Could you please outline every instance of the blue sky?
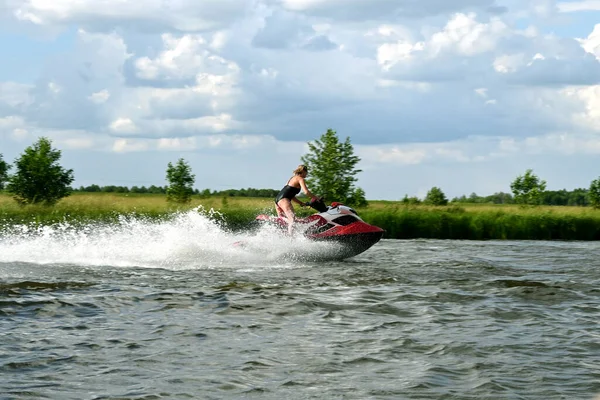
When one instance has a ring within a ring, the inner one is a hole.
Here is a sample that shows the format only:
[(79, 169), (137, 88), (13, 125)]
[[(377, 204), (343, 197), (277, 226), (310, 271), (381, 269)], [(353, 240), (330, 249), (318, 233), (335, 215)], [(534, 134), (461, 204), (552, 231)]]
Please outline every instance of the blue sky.
[(40, 136), (50, 137), (63, 154), (63, 165), (75, 169), (75, 185), (164, 185), (166, 165), (182, 157), (191, 163), (198, 189), (275, 188), (282, 186), (307, 150), (306, 141), (315, 140), (329, 128), (336, 129), (341, 140), (349, 136), (361, 161), (358, 184), (370, 199), (401, 199), (405, 194), (423, 197), (432, 186), (438, 186), (450, 197), (476, 192), (481, 195), (510, 191), (510, 181), (530, 167), (553, 189), (585, 187), (599, 176), (600, 129), (600, 1), (493, 0), (182, 0), (175, 3), (146, 0), (143, 7), (128, 1), (16, 0), (0, 3), (0, 48), (4, 52), (0, 66), (0, 154), (10, 163)]

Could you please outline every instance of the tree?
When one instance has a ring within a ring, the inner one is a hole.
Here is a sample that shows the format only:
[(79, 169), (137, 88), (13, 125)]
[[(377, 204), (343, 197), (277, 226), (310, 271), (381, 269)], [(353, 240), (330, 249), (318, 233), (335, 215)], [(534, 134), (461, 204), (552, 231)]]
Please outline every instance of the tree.
[(448, 201), (445, 195), (441, 189), (437, 187), (432, 187), (428, 192), (424, 201), (427, 204), (439, 206), (447, 205)]
[(520, 175), (512, 182), (510, 186), (513, 193), (515, 202), (522, 204), (538, 204), (542, 194), (545, 190), (546, 186), (546, 180), (540, 180), (538, 176), (535, 175), (531, 169), (527, 169), (524, 175)]
[(351, 199), (348, 203), (358, 207), (364, 207), (368, 206), (368, 202), (366, 199), (364, 190), (361, 188), (356, 188), (352, 194)]
[(401, 201), (403, 204), (408, 205), (415, 205), (420, 204), (423, 202), (417, 197), (415, 196), (409, 197), (406, 193), (404, 197)]
[(589, 190), (582, 188), (577, 188), (569, 193), (568, 201), (567, 205), (572, 206), (587, 206), (589, 203), (589, 195), (588, 197)]
[(497, 192), (492, 195), (485, 197), (486, 201), (491, 203), (498, 204), (509, 204), (513, 203), (513, 198), (511, 194), (502, 192)]
[(168, 163), (167, 174), (167, 179), (169, 184), (166, 190), (167, 196), (167, 201), (179, 203), (186, 203), (190, 201), (193, 193), (193, 185), (195, 181), (195, 176), (191, 172), (191, 168), (183, 158), (180, 158), (174, 167), (171, 162)]
[(12, 194), (14, 199), (22, 205), (42, 203), (46, 205), (53, 205), (62, 198), (70, 195), (72, 190), (70, 186), (74, 179), (72, 169), (66, 170), (58, 164), (62, 152), (52, 148), (52, 142), (48, 138), (42, 137), (31, 146), (25, 149), (24, 153), (15, 162), (16, 172), (9, 180), (7, 191)]
[(600, 208), (600, 177), (591, 182), (588, 193), (589, 200), (591, 205), (595, 208)]
[(355, 175), (363, 170), (354, 168), (361, 159), (353, 154), (353, 147), (348, 136), (343, 143), (338, 140), (336, 131), (329, 129), (317, 141), (308, 143), (310, 153), (302, 156), (301, 160), (309, 169), (307, 183), (311, 191), (329, 200), (343, 202), (354, 206), (356, 200), (360, 201), (360, 197), (364, 198), (364, 190), (357, 193), (354, 184), (357, 180)]
[(469, 203), (481, 203), (483, 199), (474, 192), (472, 192), (469, 197), (468, 200)]
[(0, 156), (0, 191), (4, 189), (4, 185), (8, 180), (9, 176), (8, 175), (8, 171), (10, 170), (11, 166), (3, 160), (3, 157), (1, 153)]

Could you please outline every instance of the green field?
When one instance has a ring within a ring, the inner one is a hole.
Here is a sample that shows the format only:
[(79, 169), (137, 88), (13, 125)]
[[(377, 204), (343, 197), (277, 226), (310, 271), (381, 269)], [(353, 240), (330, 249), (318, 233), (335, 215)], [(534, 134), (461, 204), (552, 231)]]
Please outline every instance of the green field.
[[(587, 207), (540, 206), (522, 207), (516, 205), (466, 204), (437, 207), (418, 205), (406, 206), (400, 202), (388, 201), (370, 201), (368, 207), (356, 209), (365, 221), (381, 227), (386, 230), (385, 238), (409, 239), (413, 238), (466, 239), (480, 240), (493, 239), (555, 240), (600, 240), (600, 211)], [(38, 223), (49, 224), (66, 221), (70, 223), (105, 222), (117, 221), (121, 215), (141, 216), (149, 218), (166, 218), (178, 211), (186, 211), (202, 205), (206, 211), (212, 209), (220, 212), (225, 225), (232, 229), (243, 229), (250, 225), (257, 213), (274, 213), (273, 198), (218, 197), (201, 198), (196, 195), (188, 205), (179, 206), (168, 203), (164, 194), (75, 193), (51, 207), (37, 206), (21, 207), (6, 194), (0, 194), (0, 224), (5, 225)], [(296, 207), (297, 215), (304, 216), (313, 213), (312, 209)]]

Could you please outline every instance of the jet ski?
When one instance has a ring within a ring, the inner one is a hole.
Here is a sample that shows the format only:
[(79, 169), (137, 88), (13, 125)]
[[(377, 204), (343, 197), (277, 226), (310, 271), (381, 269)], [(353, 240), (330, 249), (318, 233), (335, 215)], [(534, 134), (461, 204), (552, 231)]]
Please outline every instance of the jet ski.
[[(337, 245), (338, 259), (353, 257), (367, 250), (379, 241), (385, 231), (378, 227), (367, 223), (362, 220), (354, 209), (339, 202), (333, 202), (328, 206), (318, 197), (305, 204), (319, 212), (304, 218), (297, 218), (294, 225), (294, 234), (301, 234), (306, 238), (312, 241), (323, 242), (329, 242)], [(287, 235), (287, 218), (285, 217), (261, 214), (256, 217), (256, 221), (273, 225), (280, 229)]]

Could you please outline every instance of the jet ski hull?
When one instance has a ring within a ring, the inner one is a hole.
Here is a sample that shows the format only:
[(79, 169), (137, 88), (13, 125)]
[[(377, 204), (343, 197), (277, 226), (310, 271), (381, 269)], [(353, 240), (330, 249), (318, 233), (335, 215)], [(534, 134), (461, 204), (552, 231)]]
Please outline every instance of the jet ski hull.
[[(294, 225), (294, 230), (301, 234), (309, 241), (330, 243), (333, 245), (329, 256), (333, 259), (341, 259), (353, 257), (364, 252), (380, 241), (385, 231), (378, 227), (364, 222), (353, 209), (340, 203), (332, 203), (332, 207), (322, 205), (318, 208), (323, 211), (305, 218), (298, 218)], [(287, 219), (280, 217), (274, 217), (262, 214), (256, 217), (257, 221), (272, 224), (287, 234)]]
[(362, 253), (369, 249), (381, 239), (384, 232), (367, 232), (335, 236), (330, 236), (318, 238), (308, 238), (311, 240), (319, 242), (329, 242), (338, 244), (340, 248), (337, 252), (341, 253), (341, 258), (350, 258)]

